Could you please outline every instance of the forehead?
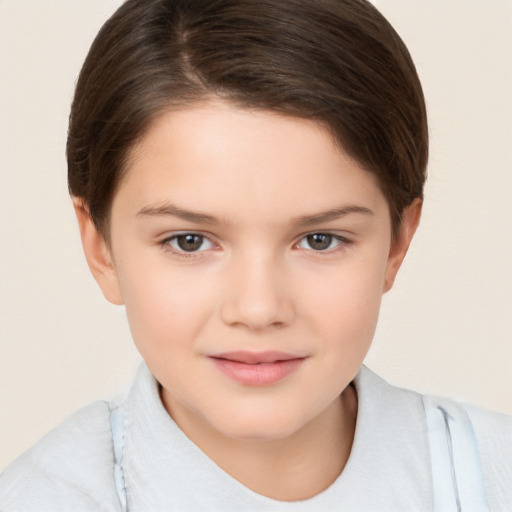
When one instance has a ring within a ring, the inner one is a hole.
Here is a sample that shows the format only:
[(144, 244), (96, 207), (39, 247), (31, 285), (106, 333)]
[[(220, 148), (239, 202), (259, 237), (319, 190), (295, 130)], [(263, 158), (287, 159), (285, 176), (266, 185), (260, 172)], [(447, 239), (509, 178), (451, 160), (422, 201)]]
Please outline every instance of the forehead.
[(264, 217), (267, 213), (277, 220), (306, 213), (358, 202), (374, 209), (385, 206), (385, 200), (373, 175), (364, 169), (339, 148), (328, 131), (318, 122), (283, 115), (273, 112), (244, 109), (219, 101), (205, 103), (163, 114), (154, 120), (132, 153), (125, 177), (114, 200), (114, 205), (119, 198), (129, 200), (135, 208), (167, 201), (177, 202), (185, 208), (213, 211), (217, 214), (229, 216)]

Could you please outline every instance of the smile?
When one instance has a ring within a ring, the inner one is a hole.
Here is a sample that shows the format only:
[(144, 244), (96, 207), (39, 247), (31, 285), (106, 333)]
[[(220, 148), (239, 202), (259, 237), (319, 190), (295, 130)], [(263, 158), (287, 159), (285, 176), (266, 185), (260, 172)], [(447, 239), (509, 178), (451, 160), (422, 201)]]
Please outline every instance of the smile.
[(230, 378), (243, 385), (260, 387), (273, 385), (293, 373), (299, 368), (306, 358), (296, 355), (272, 351), (255, 353), (255, 352), (240, 351), (220, 354), (209, 357), (218, 369), (225, 375)]

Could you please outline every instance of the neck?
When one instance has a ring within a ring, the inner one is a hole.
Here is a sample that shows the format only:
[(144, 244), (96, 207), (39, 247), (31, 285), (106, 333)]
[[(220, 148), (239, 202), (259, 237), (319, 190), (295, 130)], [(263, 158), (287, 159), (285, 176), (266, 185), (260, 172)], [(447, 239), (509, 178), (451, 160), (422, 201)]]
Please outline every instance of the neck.
[(245, 486), (258, 493), (273, 499), (284, 501), (295, 501), (309, 498), (321, 492), (331, 485), (341, 473), (349, 457), (354, 434), (357, 412), (357, 396), (354, 388), (350, 384), (339, 398), (311, 422), (288, 438), (270, 441), (262, 440), (245, 440), (226, 438), (203, 423), (202, 425), (183, 416), (177, 418), (171, 413), (177, 424), (194, 443), (221, 468)]

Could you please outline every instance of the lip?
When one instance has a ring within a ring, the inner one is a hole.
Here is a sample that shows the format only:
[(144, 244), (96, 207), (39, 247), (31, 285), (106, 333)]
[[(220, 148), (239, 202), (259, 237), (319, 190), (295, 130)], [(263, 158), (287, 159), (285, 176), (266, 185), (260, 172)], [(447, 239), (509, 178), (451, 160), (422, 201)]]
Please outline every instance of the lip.
[(244, 351), (237, 351), (235, 352), (228, 352), (209, 356), (212, 361), (221, 372), (228, 377), (243, 385), (260, 387), (274, 385), (300, 368), (306, 357), (294, 354), (275, 351), (256, 352)]

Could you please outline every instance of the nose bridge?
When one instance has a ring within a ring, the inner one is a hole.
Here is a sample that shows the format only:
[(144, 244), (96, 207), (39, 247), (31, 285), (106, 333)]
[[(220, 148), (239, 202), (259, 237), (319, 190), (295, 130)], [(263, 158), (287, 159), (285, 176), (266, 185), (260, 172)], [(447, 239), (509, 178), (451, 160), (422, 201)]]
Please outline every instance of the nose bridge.
[(288, 289), (285, 285), (286, 273), (283, 263), (275, 254), (258, 251), (248, 251), (238, 256), (232, 263), (226, 294), (222, 309), (223, 319), (231, 325), (243, 325), (254, 330), (275, 326), (280, 327), (290, 322), (293, 315), (292, 297), (288, 293)]

